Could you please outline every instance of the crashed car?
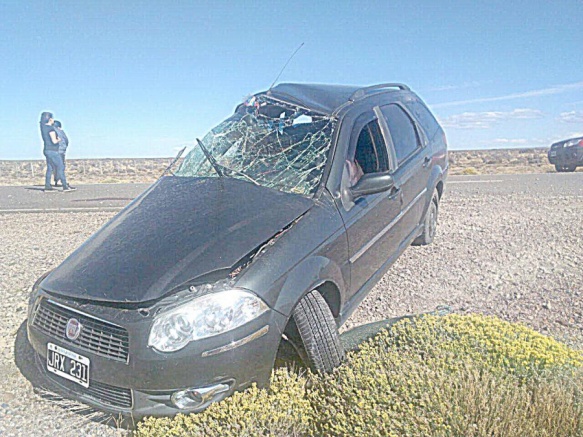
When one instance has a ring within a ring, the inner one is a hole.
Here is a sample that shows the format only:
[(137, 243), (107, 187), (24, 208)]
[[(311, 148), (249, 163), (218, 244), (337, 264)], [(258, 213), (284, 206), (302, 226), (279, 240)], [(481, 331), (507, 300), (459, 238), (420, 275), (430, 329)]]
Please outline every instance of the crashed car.
[(557, 142), (551, 145), (548, 154), (549, 162), (555, 166), (557, 172), (574, 172), (578, 166), (583, 166), (583, 137), (579, 137)]
[(385, 84), (368, 87), (283, 84), (254, 95), (236, 108), (234, 114), (209, 132), (171, 173), (161, 178), (113, 218), (57, 267), (34, 284), (30, 300), (27, 327), (39, 370), (58, 393), (107, 412), (138, 418), (199, 411), (254, 382), (263, 387), (268, 383), (279, 348), (286, 344), (314, 371), (329, 371), (340, 364), (344, 354), (337, 330), (409, 244), (430, 244), (435, 236), (439, 203), (448, 172), (447, 147), (444, 132), (421, 100), (404, 84)]

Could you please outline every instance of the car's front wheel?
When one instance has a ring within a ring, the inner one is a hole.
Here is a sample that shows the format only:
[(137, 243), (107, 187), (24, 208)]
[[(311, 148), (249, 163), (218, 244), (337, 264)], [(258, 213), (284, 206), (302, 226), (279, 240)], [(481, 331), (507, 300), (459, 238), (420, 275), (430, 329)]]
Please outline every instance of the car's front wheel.
[(337, 327), (332, 313), (326, 301), (317, 290), (313, 290), (302, 298), (293, 311), (293, 322), (301, 340), (301, 349), (300, 354), (304, 362), (313, 372), (329, 372), (341, 364), (344, 357), (344, 350), (340, 340)]

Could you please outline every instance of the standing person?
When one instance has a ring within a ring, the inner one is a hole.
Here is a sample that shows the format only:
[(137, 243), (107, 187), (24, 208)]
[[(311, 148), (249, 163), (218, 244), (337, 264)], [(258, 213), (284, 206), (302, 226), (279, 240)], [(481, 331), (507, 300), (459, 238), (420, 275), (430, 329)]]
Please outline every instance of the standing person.
[[(62, 160), (63, 164), (63, 173), (66, 169), (66, 163), (65, 158), (66, 151), (69, 144), (69, 140), (67, 136), (62, 128), (62, 124), (59, 120), (55, 120), (53, 125), (55, 128), (58, 136), (59, 142), (59, 148), (58, 152)], [(54, 175), (55, 181), (55, 187), (59, 181), (56, 174)]]
[(41, 134), (44, 145), (43, 154), (45, 155), (47, 163), (47, 167), (45, 179), (45, 192), (50, 192), (55, 191), (50, 182), (53, 170), (51, 166), (54, 166), (57, 175), (57, 179), (61, 181), (63, 185), (63, 192), (72, 191), (75, 189), (67, 185), (63, 162), (59, 153), (59, 140), (57, 132), (53, 124), (54, 123), (53, 114), (49, 112), (44, 112), (41, 114), (40, 125)]

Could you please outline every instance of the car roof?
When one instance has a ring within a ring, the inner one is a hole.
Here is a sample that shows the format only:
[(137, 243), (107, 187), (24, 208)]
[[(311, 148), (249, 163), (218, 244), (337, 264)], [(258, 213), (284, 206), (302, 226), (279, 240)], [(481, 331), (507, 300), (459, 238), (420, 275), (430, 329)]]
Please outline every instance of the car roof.
[(402, 84), (382, 84), (365, 87), (359, 86), (334, 85), (314, 84), (286, 83), (282, 83), (261, 94), (304, 107), (315, 112), (327, 115), (332, 115), (341, 107), (347, 103), (367, 96), (371, 93), (387, 92), (390, 88), (392, 92), (396, 86), (399, 90), (409, 90), (408, 87)]

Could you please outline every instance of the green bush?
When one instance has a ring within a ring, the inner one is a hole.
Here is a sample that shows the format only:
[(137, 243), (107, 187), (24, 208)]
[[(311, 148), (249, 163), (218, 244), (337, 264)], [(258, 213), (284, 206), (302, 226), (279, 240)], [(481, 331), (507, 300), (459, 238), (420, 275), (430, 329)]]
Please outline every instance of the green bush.
[(521, 325), (511, 324), (492, 317), (451, 315), (446, 317), (428, 316), (402, 321), (381, 332), (374, 338), (361, 345), (358, 351), (348, 354), (347, 362), (331, 374), (301, 376), (285, 369), (275, 371), (269, 390), (260, 390), (254, 387), (209, 407), (204, 413), (165, 419), (148, 419), (139, 424), (136, 434), (143, 437), (152, 436), (415, 436), (583, 436), (583, 354)]

